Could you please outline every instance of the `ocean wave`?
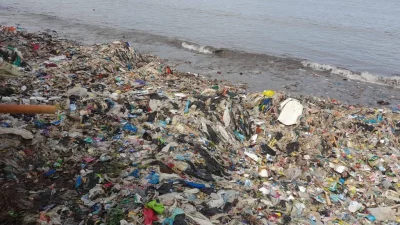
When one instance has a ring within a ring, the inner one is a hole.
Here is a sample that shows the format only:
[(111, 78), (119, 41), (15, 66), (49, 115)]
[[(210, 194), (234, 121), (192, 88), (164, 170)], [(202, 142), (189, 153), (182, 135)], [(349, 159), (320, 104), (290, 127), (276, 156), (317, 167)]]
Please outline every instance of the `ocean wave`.
[(213, 51), (210, 47), (204, 46), (202, 46), (198, 45), (185, 42), (182, 42), (182, 47), (189, 50), (194, 51), (201, 53), (208, 54), (212, 54), (213, 52)]
[(376, 84), (394, 87), (395, 88), (400, 88), (400, 76), (396, 76), (386, 77), (381, 76), (367, 72), (355, 72), (347, 69), (341, 68), (326, 64), (321, 64), (314, 62), (306, 61), (302, 61), (302, 63), (304, 67), (308, 67), (318, 71), (330, 71), (331, 74), (338, 75), (349, 79)]

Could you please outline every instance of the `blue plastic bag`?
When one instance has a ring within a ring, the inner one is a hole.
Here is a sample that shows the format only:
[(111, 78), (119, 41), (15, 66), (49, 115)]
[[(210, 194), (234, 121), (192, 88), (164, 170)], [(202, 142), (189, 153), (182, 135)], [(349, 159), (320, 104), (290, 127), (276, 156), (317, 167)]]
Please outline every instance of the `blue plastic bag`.
[(197, 188), (201, 189), (206, 187), (206, 185), (204, 184), (196, 183), (188, 181), (185, 181), (186, 185), (190, 187)]
[(191, 102), (192, 101), (188, 100), (187, 99), (185, 108), (184, 112), (185, 114), (189, 113), (189, 107), (191, 103)]
[(241, 142), (243, 142), (245, 139), (244, 135), (243, 135), (236, 131), (234, 131), (235, 137)]
[(135, 126), (129, 123), (125, 124), (122, 128), (124, 130), (125, 130), (136, 133), (138, 130), (139, 129)]
[(49, 177), (56, 173), (56, 170), (55, 169), (51, 169), (45, 173), (44, 174), (45, 177)]
[(146, 178), (150, 184), (158, 184), (159, 182), (159, 174), (158, 174), (153, 171), (152, 170), (151, 174), (149, 174)]
[(133, 176), (133, 177), (137, 178), (141, 177), (139, 175), (139, 169), (136, 169), (130, 173), (129, 176)]
[(82, 177), (80, 176), (78, 176), (76, 183), (75, 188), (78, 188), (82, 183)]

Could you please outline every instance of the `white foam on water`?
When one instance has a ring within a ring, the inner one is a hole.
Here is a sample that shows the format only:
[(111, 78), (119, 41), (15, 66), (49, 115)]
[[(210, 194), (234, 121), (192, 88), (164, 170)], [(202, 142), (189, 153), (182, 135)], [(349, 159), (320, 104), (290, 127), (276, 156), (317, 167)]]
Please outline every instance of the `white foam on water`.
[(213, 52), (205, 46), (199, 46), (192, 44), (188, 44), (190, 43), (183, 42), (182, 45), (182, 47), (189, 50), (194, 51), (201, 53), (210, 54)]
[(354, 80), (376, 84), (394, 87), (395, 88), (400, 88), (400, 76), (396, 76), (386, 77), (381, 76), (367, 72), (362, 72), (360, 73), (345, 69), (326, 64), (321, 64), (314, 62), (306, 61), (302, 61), (303, 66), (311, 68), (314, 70), (319, 71), (330, 71), (331, 74), (342, 76), (349, 79)]

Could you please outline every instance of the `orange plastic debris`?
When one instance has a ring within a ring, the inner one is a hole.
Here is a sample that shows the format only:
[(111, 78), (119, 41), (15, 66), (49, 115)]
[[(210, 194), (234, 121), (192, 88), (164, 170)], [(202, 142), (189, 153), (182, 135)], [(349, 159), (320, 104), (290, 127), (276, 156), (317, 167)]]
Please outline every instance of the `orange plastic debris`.
[(15, 33), (16, 31), (16, 27), (12, 26), (8, 26), (10, 27), (5, 27), (2, 29), (6, 32)]

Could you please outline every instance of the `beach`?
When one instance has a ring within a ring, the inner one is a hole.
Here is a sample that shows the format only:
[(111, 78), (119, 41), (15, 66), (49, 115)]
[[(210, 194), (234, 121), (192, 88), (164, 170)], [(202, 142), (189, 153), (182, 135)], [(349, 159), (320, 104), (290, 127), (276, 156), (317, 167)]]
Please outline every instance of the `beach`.
[[(172, 224), (350, 224), (358, 223), (395, 224), (399, 218), (394, 208), (399, 199), (399, 164), (400, 106), (393, 104), (397, 97), (391, 98), (371, 87), (386, 88), (338, 78), (326, 73), (313, 76), (330, 76), (330, 88), (338, 92), (364, 89), (363, 94), (371, 89), (377, 97), (368, 103), (379, 107), (342, 102), (336, 98), (322, 98), (313, 93), (291, 93), (291, 79), (286, 80), (289, 88), (266, 88), (259, 92), (250, 91), (239, 71), (217, 71), (211, 76), (181, 71), (168, 60), (138, 51), (132, 43), (122, 39), (116, 39), (108, 43), (90, 45), (59, 38), (57, 32), (52, 31), (33, 33), (18, 30), (14, 27), (1, 27), (0, 38), (2, 65), (6, 62), (21, 73), (9, 74), (1, 80), (1, 105), (18, 105), (55, 106), (55, 114), (0, 114), (1, 211), (0, 220), (1, 224), (122, 224), (126, 225), (163, 223)], [(278, 60), (269, 66), (273, 70), (280, 66)], [(235, 80), (233, 74), (239, 74), (240, 82)], [(335, 78), (339, 84), (332, 83)]]

